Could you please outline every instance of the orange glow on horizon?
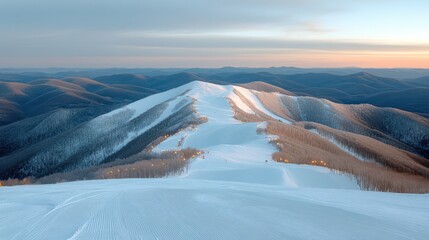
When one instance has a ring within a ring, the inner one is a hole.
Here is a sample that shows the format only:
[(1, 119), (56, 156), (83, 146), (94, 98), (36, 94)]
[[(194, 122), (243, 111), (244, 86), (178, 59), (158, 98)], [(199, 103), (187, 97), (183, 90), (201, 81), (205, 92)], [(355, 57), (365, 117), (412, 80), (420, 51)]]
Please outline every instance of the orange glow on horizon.
[[(227, 66), (238, 67), (274, 67), (289, 66), (307, 68), (326, 68), (349, 67), (372, 68), (429, 68), (429, 52), (351, 52), (329, 51), (286, 51), (280, 50), (277, 52), (267, 51), (269, 52), (238, 53), (230, 56), (190, 55), (172, 56), (109, 56), (100, 57), (96, 56), (90, 57), (49, 57), (45, 58), (46, 64), (42, 64), (40, 61), (38, 65), (31, 64), (34, 59), (28, 57), (25, 62), (18, 59), (8, 59), (8, 63), (25, 67), (29, 66), (36, 67), (56, 66), (61, 67), (67, 66), (74, 67), (104, 67), (108, 66), (145, 67), (161, 68), (168, 67), (192, 67), (215, 68)], [(48, 64), (55, 61), (56, 65)]]
[[(265, 62), (272, 63), (272, 66), (284, 66), (309, 67), (352, 67), (375, 68), (429, 68), (429, 52), (382, 52), (384, 53), (376, 52), (315, 52), (313, 53), (293, 53), (277, 54), (262, 56), (252, 56), (253, 58), (258, 60), (258, 62), (262, 64)], [(242, 61), (246, 61), (244, 57)]]

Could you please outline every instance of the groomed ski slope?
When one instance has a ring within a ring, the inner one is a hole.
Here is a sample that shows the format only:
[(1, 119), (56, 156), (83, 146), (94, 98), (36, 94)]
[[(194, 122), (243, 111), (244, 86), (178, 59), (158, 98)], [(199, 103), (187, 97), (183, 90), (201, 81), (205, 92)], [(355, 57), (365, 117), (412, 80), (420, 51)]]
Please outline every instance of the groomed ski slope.
[(287, 187), (318, 187), (327, 188), (358, 189), (356, 183), (347, 176), (332, 173), (326, 168), (304, 165), (288, 165), (271, 161), (271, 154), (277, 150), (268, 142), (270, 138), (275, 137), (257, 133), (257, 127), (263, 127), (262, 123), (244, 123), (234, 119), (234, 113), (227, 99), (232, 99), (241, 110), (248, 108), (234, 92), (234, 89), (244, 95), (262, 112), (275, 116), (267, 110), (249, 90), (235, 86), (223, 86), (195, 81), (190, 88), (192, 90), (186, 95), (197, 100), (196, 105), (197, 112), (208, 118), (208, 122), (194, 129), (186, 130), (168, 138), (153, 150), (156, 151), (178, 149), (178, 142), (183, 139), (183, 144), (180, 148), (190, 147), (205, 150), (204, 158), (196, 159), (190, 166), (186, 174), (179, 177), (186, 178), (243, 182), (259, 184), (277, 185)]
[(278, 186), (221, 181), (212, 181), (192, 179), (127, 179), (129, 180), (88, 181), (39, 186), (21, 186), (1, 189), (0, 198), (0, 239), (201, 239), (377, 239), (419, 239), (423, 240), (428, 238), (429, 200), (428, 195), (412, 195), (332, 189), (302, 188), (285, 188)]
[[(125, 107), (138, 113), (187, 90), (186, 96), (196, 99), (196, 110), (209, 121), (193, 129), (188, 129), (170, 137), (153, 150), (158, 151), (178, 148), (178, 143), (182, 142), (181, 148), (192, 147), (203, 149), (205, 154), (192, 162), (184, 175), (160, 179), (135, 179), (84, 181), (49, 185), (5, 187), (0, 188), (0, 239), (297, 239), (429, 239), (429, 195), (400, 194), (360, 191), (353, 180), (346, 176), (333, 173), (325, 168), (310, 166), (277, 163), (269, 159), (275, 148), (267, 142), (273, 137), (255, 133), (258, 127), (264, 127), (264, 123), (243, 123), (235, 120), (227, 98), (232, 99), (238, 107), (247, 112), (252, 111), (233, 93), (234, 88), (247, 97), (253, 92), (237, 87), (194, 82), (172, 90), (146, 98)], [(257, 108), (265, 108), (256, 98), (249, 98)]]

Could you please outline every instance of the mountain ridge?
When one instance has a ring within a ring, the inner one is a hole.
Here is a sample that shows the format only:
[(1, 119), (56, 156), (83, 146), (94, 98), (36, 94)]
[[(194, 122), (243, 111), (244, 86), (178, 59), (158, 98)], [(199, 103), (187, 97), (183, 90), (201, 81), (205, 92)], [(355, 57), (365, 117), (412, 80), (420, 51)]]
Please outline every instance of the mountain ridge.
[[(51, 91), (56, 92), (58, 99), (65, 98), (70, 104), (62, 104), (58, 102), (47, 102), (51, 107), (40, 107), (40, 112), (34, 111), (26, 116), (29, 117), (62, 107), (89, 107), (93, 104), (100, 105), (110, 105), (120, 103), (124, 104), (159, 92), (165, 91), (196, 80), (226, 85), (231, 84), (248, 84), (248, 87), (252, 86), (257, 87), (258, 84), (249, 84), (256, 81), (264, 82), (267, 88), (269, 84), (281, 89), (275, 90), (280, 92), (289, 91), (291, 94), (324, 98), (340, 103), (370, 103), (384, 107), (395, 107), (427, 116), (429, 111), (424, 103), (429, 100), (429, 95), (422, 93), (425, 89), (419, 84), (396, 80), (391, 78), (382, 78), (368, 73), (362, 72), (344, 76), (325, 73), (310, 73), (290, 75), (274, 74), (266, 72), (250, 73), (234, 73), (206, 74), (200, 75), (190, 72), (180, 72), (173, 75), (157, 76), (153, 77), (135, 74), (124, 74), (98, 77), (94, 79), (78, 77), (48, 78), (41, 76), (35, 76), (27, 82), (0, 82), (0, 95), (3, 100), (2, 120), (0, 124), (4, 125), (25, 117), (28, 107), (22, 104), (26, 101), (25, 96), (29, 94), (28, 98), (34, 98)], [(407, 101), (396, 101), (399, 91), (406, 93)], [(271, 85), (269, 88), (274, 89)]]
[[(389, 160), (379, 157), (373, 157), (381, 164), (386, 164), (386, 168), (396, 167), (402, 171), (423, 176), (429, 176), (428, 162), (415, 154), (427, 154), (429, 150), (429, 121), (417, 115), (392, 109), (383, 109), (368, 105), (344, 105), (317, 98), (291, 96), (273, 92), (262, 92), (231, 85), (220, 85), (198, 81), (194, 81), (181, 86), (137, 101), (74, 126), (66, 131), (48, 137), (29, 146), (24, 146), (10, 153), (4, 153), (0, 160), (2, 178), (34, 176), (41, 177), (57, 172), (61, 172), (98, 165), (102, 163), (130, 157), (142, 151), (159, 138), (165, 135), (181, 135), (194, 125), (197, 130), (208, 128), (209, 132), (226, 128), (233, 132), (241, 125), (234, 118), (234, 106), (250, 115), (262, 119), (257, 121), (272, 121), (281, 123), (285, 126), (294, 125), (304, 132), (310, 130), (305, 127), (307, 123), (316, 123), (337, 130), (366, 136), (395, 148), (409, 156), (405, 162), (384, 162)], [(9, 145), (15, 145), (19, 142), (16, 137), (10, 136), (0, 144), (5, 148)], [(204, 143), (211, 140), (198, 138), (195, 144), (188, 147), (204, 148)], [(382, 155), (379, 150), (371, 148), (361, 154)], [(221, 139), (216, 145), (234, 138), (230, 136)], [(187, 147), (191, 138), (187, 136), (184, 140)], [(31, 132), (28, 136), (22, 135), (23, 139), (31, 139)], [(208, 132), (199, 130), (206, 138)], [(4, 132), (7, 128), (0, 128)]]

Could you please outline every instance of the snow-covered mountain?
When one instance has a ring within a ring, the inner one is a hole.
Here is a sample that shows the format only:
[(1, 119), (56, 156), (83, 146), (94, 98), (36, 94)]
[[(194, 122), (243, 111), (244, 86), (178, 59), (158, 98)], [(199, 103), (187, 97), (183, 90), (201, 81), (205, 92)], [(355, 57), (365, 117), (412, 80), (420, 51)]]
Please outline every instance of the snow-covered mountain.
[[(160, 137), (174, 135), (165, 142), (170, 142), (181, 138), (185, 146), (199, 148), (233, 142), (237, 146), (245, 142), (247, 134), (256, 134), (254, 128), (247, 129), (247, 125), (236, 119), (234, 115), (237, 110), (260, 118), (254, 122), (278, 120), (286, 124), (304, 124), (305, 128), (318, 129), (314, 124), (319, 124), (340, 131), (367, 136), (378, 141), (409, 152), (427, 156), (429, 149), (429, 121), (416, 115), (393, 109), (376, 108), (370, 105), (343, 105), (316, 98), (290, 96), (278, 93), (267, 93), (230, 85), (224, 86), (196, 81), (165, 92), (148, 97), (73, 127), (54, 136), (0, 158), (0, 173), (2, 178), (31, 176), (40, 177), (57, 172), (64, 172), (98, 165), (102, 163), (129, 157), (139, 153)], [(64, 114), (68, 112), (50, 117), (36, 126), (32, 126), (31, 130), (5, 140), (7, 146), (22, 144), (37, 138), (52, 126), (61, 124)], [(188, 129), (199, 124), (198, 131), (202, 133), (200, 139), (187, 138)], [(413, 155), (413, 161), (429, 163), (420, 157)], [(223, 136), (225, 131), (234, 134)], [(324, 135), (328, 135), (333, 135), (323, 130)], [(377, 150), (373, 150), (373, 154), (377, 154)]]
[(102, 163), (130, 157), (146, 149), (157, 154), (168, 150), (177, 151), (190, 147), (202, 152), (190, 162), (184, 174), (157, 179), (136, 179), (84, 181), (51, 185), (31, 185), (0, 189), (0, 214), (7, 217), (0, 219), (0, 235), (8, 239), (281, 239), (378, 239), (382, 237), (388, 239), (426, 239), (429, 234), (426, 224), (429, 218), (429, 194), (418, 195), (362, 191), (362, 181), (367, 181), (377, 188), (379, 179), (364, 179), (372, 167), (390, 184), (396, 184), (392, 179), (403, 178), (406, 184), (421, 184), (420, 190), (427, 186), (428, 161), (420, 154), (427, 150), (428, 124), (422, 117), (393, 109), (382, 109), (367, 105), (340, 105), (321, 99), (291, 96), (278, 93), (267, 93), (230, 85), (224, 86), (196, 81), (168, 91), (148, 97), (93, 119), (24, 151), (1, 159), (3, 175), (20, 176), (44, 176), (56, 172), (65, 172), (97, 166)]

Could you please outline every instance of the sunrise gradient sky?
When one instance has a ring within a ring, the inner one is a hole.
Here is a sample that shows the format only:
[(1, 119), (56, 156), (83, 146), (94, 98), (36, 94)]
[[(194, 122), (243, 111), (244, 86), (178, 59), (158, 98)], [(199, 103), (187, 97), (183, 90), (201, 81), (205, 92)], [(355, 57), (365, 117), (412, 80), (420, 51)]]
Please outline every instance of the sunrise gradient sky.
[(275, 0), (122, 0), (0, 0), (0, 67), (211, 67), (234, 66), (260, 67), (281, 66), (312, 67), (396, 67), (429, 68), (429, 1), (424, 0)]

